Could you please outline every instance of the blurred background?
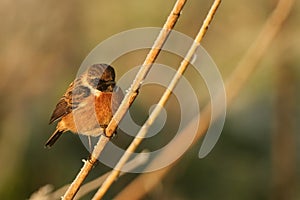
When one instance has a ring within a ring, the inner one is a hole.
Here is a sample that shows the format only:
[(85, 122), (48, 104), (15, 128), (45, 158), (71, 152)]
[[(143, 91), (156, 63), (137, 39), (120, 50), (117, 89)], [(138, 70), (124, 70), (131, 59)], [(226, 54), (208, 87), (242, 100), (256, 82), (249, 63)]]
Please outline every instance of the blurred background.
[[(47, 124), (55, 105), (75, 76), (82, 61), (93, 48), (102, 41), (115, 34), (129, 29), (141, 27), (162, 27), (175, 1), (163, 1), (159, 0), (145, 1), (136, 0), (126, 1), (121, 0), (109, 1), (99, 0), (86, 1), (26, 0), (22, 1), (0, 0), (0, 65), (1, 69), (0, 76), (0, 199), (25, 199), (42, 186), (50, 184), (58, 188), (72, 181), (82, 165), (81, 160), (89, 155), (77, 136), (66, 133), (52, 149), (44, 149), (44, 144), (56, 126)], [(300, 75), (299, 62), (300, 43), (299, 34), (300, 5), (297, 1), (291, 14), (271, 47), (260, 63), (260, 67), (234, 102), (228, 109), (224, 130), (216, 146), (208, 156), (200, 160), (198, 154), (200, 142), (186, 153), (178, 164), (157, 187), (143, 199), (244, 199), (300, 199), (300, 182), (299, 127), (300, 115), (299, 97)], [(210, 28), (202, 43), (217, 65), (225, 81), (246, 50), (256, 37), (277, 1), (271, 0), (235, 1), (223, 1)], [(195, 36), (212, 1), (191, 0), (187, 2), (175, 29), (191, 37)], [(151, 88), (144, 88), (132, 107), (133, 117), (139, 125), (146, 119), (149, 107), (158, 100), (164, 88), (156, 89), (154, 94)], [(147, 51), (142, 51), (135, 54), (124, 56), (113, 64), (117, 73), (117, 78), (134, 66), (141, 64)], [(110, 199), (137, 175), (129, 174), (118, 180), (105, 198)], [(166, 55), (159, 57), (159, 62), (164, 63), (176, 68), (180, 60)], [(99, 164), (88, 177), (89, 181), (110, 169), (106, 166)], [(192, 69), (188, 69), (186, 76), (193, 85), (203, 84), (202, 88), (206, 89), (203, 81), (194, 79)], [(176, 101), (168, 103), (168, 113), (180, 113)], [(200, 107), (203, 107), (209, 98), (207, 91), (199, 94)], [(166, 130), (172, 130), (172, 124), (176, 123), (177, 117), (172, 117), (167, 125)], [(121, 136), (115, 141), (125, 146)], [(152, 141), (147, 148), (151, 149), (151, 145), (159, 141)], [(90, 199), (89, 195), (82, 199)]]

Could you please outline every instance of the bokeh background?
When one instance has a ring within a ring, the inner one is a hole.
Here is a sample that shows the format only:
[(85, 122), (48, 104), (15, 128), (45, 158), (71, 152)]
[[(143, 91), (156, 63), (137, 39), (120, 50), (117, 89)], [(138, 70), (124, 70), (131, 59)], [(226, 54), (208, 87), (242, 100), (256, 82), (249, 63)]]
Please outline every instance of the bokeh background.
[[(144, 27), (161, 27), (169, 13), (175, 1), (163, 1), (159, 0), (145, 1), (138, 0), (90, 1), (25, 0), (21, 1), (7, 0), (0, 0), (0, 100), (0, 199), (26, 199), (43, 185), (52, 184), (55, 188), (59, 188), (73, 179), (82, 165), (81, 159), (88, 157), (88, 153), (76, 135), (67, 134), (51, 149), (44, 149), (44, 143), (56, 126), (48, 124), (48, 120), (55, 105), (69, 84), (73, 80), (82, 61), (97, 44), (114, 34), (133, 28)], [(235, 102), (229, 107), (224, 130), (219, 141), (211, 153), (204, 160), (197, 157), (201, 143), (190, 149), (174, 169), (143, 199), (244, 199), (300, 199), (299, 138), (299, 82), (300, 78), (299, 59), (300, 45), (299, 34), (300, 5), (297, 1), (292, 12), (276, 39), (260, 63), (260, 67), (239, 95)], [(223, 1), (211, 26), (202, 44), (217, 64), (224, 79), (228, 77), (248, 47), (256, 37), (268, 16), (276, 4), (275, 0), (232, 1)], [(192, 0), (187, 3), (175, 29), (192, 37), (196, 34), (212, 1)], [(158, 100), (163, 88), (144, 88), (134, 104), (132, 111), (133, 118), (140, 124), (146, 119), (149, 107)], [(114, 64), (118, 78), (133, 66), (141, 64), (147, 51), (140, 51), (123, 57)], [(117, 181), (105, 198), (110, 199), (137, 175), (128, 174)], [(164, 63), (176, 68), (180, 60), (166, 55), (159, 57), (159, 62)], [(106, 166), (99, 164), (89, 176), (89, 180), (109, 170)], [(193, 69), (189, 69), (185, 75), (193, 85), (202, 85), (203, 81), (193, 78)], [(200, 107), (204, 106), (208, 99), (207, 90), (199, 94)], [(167, 106), (170, 113), (178, 113), (175, 99)], [(177, 117), (170, 117), (175, 122), (167, 124), (166, 130), (173, 130), (172, 124), (176, 124)], [(149, 148), (162, 140), (147, 143)], [(125, 146), (120, 135), (116, 140)], [(195, 89), (206, 89), (203, 85)], [(89, 195), (83, 199), (90, 199)]]

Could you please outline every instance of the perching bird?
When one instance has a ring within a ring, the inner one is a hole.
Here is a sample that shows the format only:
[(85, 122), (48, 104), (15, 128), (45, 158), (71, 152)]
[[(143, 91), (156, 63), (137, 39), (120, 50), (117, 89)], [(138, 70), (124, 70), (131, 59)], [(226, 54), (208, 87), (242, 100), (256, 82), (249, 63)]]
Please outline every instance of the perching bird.
[(117, 87), (115, 81), (115, 71), (110, 65), (104, 64), (94, 64), (86, 69), (86, 71), (72, 82), (69, 86), (66, 92), (57, 104), (50, 119), (50, 124), (55, 121), (58, 121), (55, 132), (51, 136), (46, 143), (44, 147), (51, 147), (64, 132), (69, 131), (89, 136), (97, 136), (104, 133), (104, 131), (123, 98), (123, 94), (120, 88)]

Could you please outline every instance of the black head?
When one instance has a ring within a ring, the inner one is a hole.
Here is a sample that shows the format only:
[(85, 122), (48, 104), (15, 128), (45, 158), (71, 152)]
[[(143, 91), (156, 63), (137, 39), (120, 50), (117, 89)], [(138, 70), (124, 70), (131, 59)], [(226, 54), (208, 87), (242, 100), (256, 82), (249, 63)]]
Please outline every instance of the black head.
[(94, 88), (99, 90), (100, 91), (112, 92), (115, 85), (115, 72), (113, 67), (107, 64), (94, 64), (88, 68), (87, 77), (88, 75), (87, 79), (88, 83)]

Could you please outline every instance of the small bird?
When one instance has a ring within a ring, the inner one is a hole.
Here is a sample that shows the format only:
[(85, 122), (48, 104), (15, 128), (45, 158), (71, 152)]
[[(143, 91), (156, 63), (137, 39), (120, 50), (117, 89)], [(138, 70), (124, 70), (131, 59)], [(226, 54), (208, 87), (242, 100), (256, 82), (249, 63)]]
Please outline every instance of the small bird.
[(97, 136), (104, 133), (104, 131), (123, 98), (123, 94), (120, 88), (116, 86), (115, 79), (115, 72), (112, 66), (105, 64), (94, 64), (89, 67), (77, 78), (70, 84), (67, 90), (57, 104), (51, 116), (49, 124), (53, 123), (55, 121), (59, 121), (54, 132), (46, 142), (45, 147), (51, 147), (64, 132), (69, 131), (89, 136)]

